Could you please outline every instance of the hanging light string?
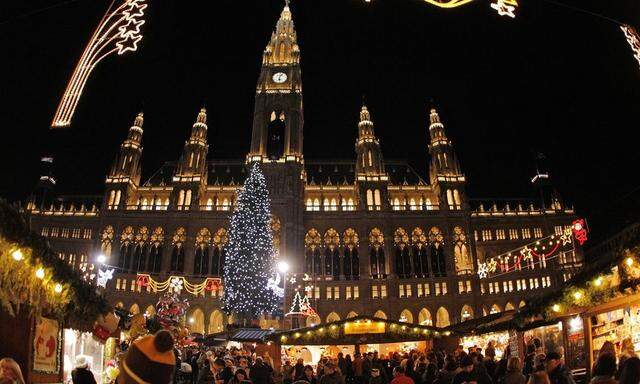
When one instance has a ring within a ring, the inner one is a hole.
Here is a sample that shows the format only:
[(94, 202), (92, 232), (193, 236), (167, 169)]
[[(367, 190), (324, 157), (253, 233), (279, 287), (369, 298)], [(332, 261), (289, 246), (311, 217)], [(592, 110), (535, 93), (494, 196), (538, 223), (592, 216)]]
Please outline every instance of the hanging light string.
[(627, 25), (626, 23), (605, 15), (571, 5), (566, 4), (553, 0), (542, 0), (546, 3), (585, 14), (607, 21), (615, 24), (619, 26)]

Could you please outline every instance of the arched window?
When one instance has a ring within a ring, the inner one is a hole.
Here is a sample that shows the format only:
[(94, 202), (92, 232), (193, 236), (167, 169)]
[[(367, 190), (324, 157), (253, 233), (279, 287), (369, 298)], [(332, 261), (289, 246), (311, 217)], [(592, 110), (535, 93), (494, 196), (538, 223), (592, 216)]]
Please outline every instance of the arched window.
[(184, 243), (186, 240), (186, 231), (183, 227), (179, 227), (175, 232), (172, 238), (172, 244), (173, 248), (171, 256), (170, 265), (170, 271), (182, 272), (184, 268)]
[(126, 271), (129, 270), (131, 262), (132, 255), (134, 248), (134, 232), (132, 226), (126, 226), (121, 235), (121, 239), (120, 256), (118, 262), (118, 267)]
[(343, 268), (343, 273), (346, 279), (358, 279), (359, 275), (359, 263), (358, 250), (359, 240), (357, 232), (353, 228), (348, 228), (343, 234), (344, 249)]
[(356, 317), (359, 315), (356, 312), (352, 311), (350, 311), (347, 315), (346, 317), (347, 319)]
[(371, 150), (368, 150), (367, 153), (368, 153), (367, 158), (368, 156), (368, 165), (370, 168), (373, 164), (372, 158), (372, 154)]
[(330, 206), (329, 199), (325, 197), (323, 203), (323, 208), (325, 211), (329, 211), (330, 210)]
[(373, 194), (372, 190), (368, 189), (366, 192), (367, 202), (368, 209), (372, 209), (373, 205), (374, 205)]
[(211, 211), (213, 208), (213, 200), (212, 198), (208, 198), (207, 200), (206, 209), (207, 211)]
[(185, 192), (184, 190), (180, 190), (178, 196), (178, 204), (176, 204), (180, 207), (184, 206)]
[(103, 255), (107, 258), (111, 257), (112, 245), (114, 237), (114, 230), (111, 225), (107, 225), (103, 230), (101, 236), (101, 250)]
[(402, 322), (409, 323), (413, 323), (413, 316), (411, 312), (407, 309), (406, 309), (402, 311), (399, 317), (399, 321)]
[(228, 242), (228, 236), (227, 232), (225, 228), (219, 228), (215, 233), (213, 239), (213, 250), (211, 270), (211, 274), (215, 276), (223, 276), (225, 257), (226, 254), (225, 247)]
[(492, 306), (490, 310), (490, 314), (498, 313), (502, 312), (501, 308), (496, 304), (492, 305)]
[(448, 188), (446, 192), (447, 198), (447, 203), (451, 209), (454, 205), (454, 200), (453, 198), (452, 191), (449, 189)]
[(340, 241), (339, 235), (335, 229), (331, 228), (325, 232), (324, 239), (325, 254), (324, 257), (325, 270), (324, 272), (326, 276), (332, 276), (334, 280), (338, 280), (340, 276), (340, 265), (341, 263), (339, 251)]
[(215, 310), (210, 314), (209, 319), (209, 325), (208, 330), (209, 334), (213, 334), (223, 332), (224, 330), (224, 326), (223, 315), (220, 311), (216, 310)]
[(446, 308), (442, 307), (441, 307), (437, 310), (436, 315), (436, 327), (443, 328), (447, 327), (451, 324), (450, 323), (449, 313)]
[(427, 247), (427, 238), (424, 232), (421, 228), (417, 227), (412, 231), (411, 237), (414, 265), (414, 272), (416, 276), (423, 278), (429, 276), (429, 267)]
[(121, 197), (121, 191), (120, 190), (116, 191), (114, 206), (116, 209), (119, 205)]
[(312, 211), (313, 209), (313, 200), (310, 198), (308, 198), (306, 202), (306, 210), (308, 211)]
[(316, 211), (320, 211), (320, 202), (319, 198), (315, 198), (314, 201), (314, 209), (312, 210)]
[(374, 192), (374, 202), (377, 208), (378, 210), (381, 205), (381, 199), (380, 190), (376, 189)]
[(514, 305), (510, 302), (508, 302), (505, 306), (505, 311), (515, 310), (513, 309), (515, 309)]
[(115, 190), (111, 190), (109, 196), (108, 203), (109, 209), (112, 209), (113, 204), (114, 206), (115, 196)]
[(471, 256), (468, 250), (466, 235), (460, 226), (456, 226), (454, 229), (454, 259), (456, 267), (456, 271), (458, 275), (464, 275), (473, 273), (473, 264)]
[(191, 190), (187, 190), (185, 196), (185, 209), (189, 209), (189, 208), (191, 205), (192, 192)]
[[(286, 125), (284, 119), (284, 115), (281, 115), (280, 118), (274, 120), (270, 122), (267, 128), (267, 154), (268, 158), (272, 160), (276, 160), (282, 157), (284, 153), (284, 145)], [(283, 53), (283, 49), (281, 53)]]
[(211, 236), (210, 231), (206, 228), (201, 228), (196, 237), (196, 242), (195, 244), (196, 248), (194, 262), (194, 275), (205, 275), (209, 274), (209, 252), (211, 240)]
[(162, 251), (162, 245), (164, 241), (164, 230), (160, 227), (156, 227), (153, 232), (150, 239), (151, 245), (149, 252), (147, 270), (153, 273), (157, 273), (161, 271)]
[(340, 320), (340, 316), (336, 313), (334, 312), (332, 312), (327, 316), (326, 321), (328, 323), (338, 321)]
[(311, 327), (320, 324), (322, 321), (318, 315), (314, 313), (314, 314), (311, 315), (307, 317), (306, 322), (306, 326), (309, 327)]
[(435, 277), (441, 277), (446, 276), (446, 268), (444, 250), (443, 241), (443, 237), (438, 227), (432, 227), (429, 233), (430, 252), (432, 271)]
[(371, 276), (377, 279), (382, 278), (386, 278), (386, 262), (384, 252), (384, 237), (381, 231), (377, 228), (373, 228), (369, 235), (370, 257), (370, 264)]
[(420, 325), (430, 326), (434, 325), (433, 324), (432, 316), (429, 310), (425, 308), (424, 308), (422, 309), (421, 309), (418, 315), (418, 321)]
[(331, 211), (337, 211), (337, 202), (336, 198), (332, 198), (331, 201)]
[(453, 194), (455, 204), (457, 209), (460, 209), (461, 204), (461, 200), (459, 192), (457, 189), (454, 189)]
[(464, 305), (461, 310), (461, 321), (463, 321), (463, 322), (474, 318), (474, 312), (472, 308), (468, 305)]
[(386, 321), (387, 317), (384, 311), (379, 310), (375, 312), (374, 317), (376, 318), (385, 319)]
[(395, 210), (399, 210), (401, 209), (400, 202), (399, 198), (395, 197), (393, 201), (393, 209)]
[(204, 334), (205, 332), (204, 318), (204, 314), (202, 310), (196, 307), (187, 317), (188, 320), (187, 325), (189, 330), (193, 333), (197, 333)]
[(403, 228), (398, 228), (394, 233), (395, 257), (395, 272), (400, 279), (412, 277), (411, 265), (411, 261), (409, 253), (409, 248), (408, 246), (409, 238), (406, 232)]
[(312, 275), (322, 275), (323, 273), (321, 258), (320, 253), (320, 248), (322, 239), (321, 236), (315, 228), (311, 228), (305, 235), (305, 273)]
[(137, 272), (146, 270), (146, 258), (148, 250), (148, 228), (145, 226), (139, 228), (138, 232), (135, 237), (135, 241), (136, 243), (132, 263), (131, 269)]

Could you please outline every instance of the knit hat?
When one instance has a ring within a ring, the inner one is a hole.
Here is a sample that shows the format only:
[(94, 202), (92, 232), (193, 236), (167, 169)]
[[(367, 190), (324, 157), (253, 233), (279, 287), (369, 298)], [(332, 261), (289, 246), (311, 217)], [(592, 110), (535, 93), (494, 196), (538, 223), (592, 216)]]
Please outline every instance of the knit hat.
[(121, 365), (121, 371), (117, 381), (118, 384), (166, 384), (171, 383), (175, 367), (176, 362), (173, 350), (174, 342), (172, 335), (167, 331), (161, 330), (153, 336), (145, 336), (133, 342), (130, 347)]

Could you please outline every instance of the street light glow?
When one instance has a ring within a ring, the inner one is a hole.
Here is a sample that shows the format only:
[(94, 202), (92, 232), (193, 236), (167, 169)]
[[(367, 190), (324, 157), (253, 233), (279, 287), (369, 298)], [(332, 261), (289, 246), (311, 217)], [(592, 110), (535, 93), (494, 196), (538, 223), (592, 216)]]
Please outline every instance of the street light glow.
[(97, 257), (97, 262), (101, 264), (104, 264), (106, 261), (106, 256), (103, 254), (99, 254)]
[(289, 264), (285, 261), (280, 261), (279, 263), (278, 261), (277, 267), (279, 271), (279, 272), (284, 273), (288, 272), (289, 268), (290, 268)]

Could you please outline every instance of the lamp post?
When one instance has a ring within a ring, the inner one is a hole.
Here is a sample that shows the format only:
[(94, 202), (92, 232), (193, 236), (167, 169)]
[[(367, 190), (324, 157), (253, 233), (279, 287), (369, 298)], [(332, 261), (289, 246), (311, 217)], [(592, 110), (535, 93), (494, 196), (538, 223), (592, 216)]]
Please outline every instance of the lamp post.
[(281, 274), (282, 272), (283, 280), (283, 309), (282, 326), (282, 330), (284, 330), (285, 326), (286, 301), (286, 290), (287, 272), (288, 272), (290, 268), (289, 264), (285, 261), (280, 261), (277, 265), (278, 270)]

